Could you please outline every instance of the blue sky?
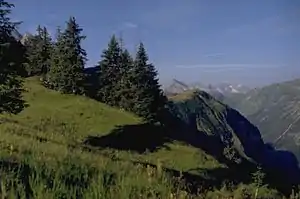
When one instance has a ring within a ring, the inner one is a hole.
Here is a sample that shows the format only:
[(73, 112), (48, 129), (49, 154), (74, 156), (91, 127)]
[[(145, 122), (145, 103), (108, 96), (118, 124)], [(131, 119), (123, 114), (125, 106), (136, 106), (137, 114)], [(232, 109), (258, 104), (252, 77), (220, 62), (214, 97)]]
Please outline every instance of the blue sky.
[(150, 0), (84, 0), (53, 0), (49, 1), (43, 0), (9, 0), (16, 6), (13, 12), (12, 19), (24, 21), (20, 28), (21, 32), (27, 31), (33, 32), (38, 24), (45, 25), (53, 34), (58, 25), (63, 26), (70, 15), (74, 16), (82, 27), (87, 38), (83, 44), (88, 53), (88, 66), (94, 66), (100, 58), (100, 54), (106, 46), (110, 36), (114, 33), (122, 34), (126, 46), (130, 51), (134, 50), (139, 41), (143, 41), (148, 51), (150, 61), (154, 63), (158, 70), (161, 83), (164, 84), (173, 78), (189, 82), (199, 81), (205, 83), (213, 83), (224, 82), (241, 83), (252, 86), (256, 86), (300, 77), (300, 0), (253, 0), (249, 1), (233, 0)]

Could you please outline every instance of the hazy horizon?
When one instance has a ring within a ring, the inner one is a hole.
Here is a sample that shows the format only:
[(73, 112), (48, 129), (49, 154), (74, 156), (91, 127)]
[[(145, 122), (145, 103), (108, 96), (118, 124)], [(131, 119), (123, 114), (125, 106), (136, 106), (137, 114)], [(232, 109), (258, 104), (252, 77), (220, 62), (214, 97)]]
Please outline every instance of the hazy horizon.
[(278, 0), (252, 1), (246, 1), (230, 0), (225, 2), (220, 0), (206, 1), (193, 0), (187, 1), (175, 0), (171, 3), (167, 0), (142, 1), (138, 0), (119, 1), (115, 0), (91, 1), (88, 4), (78, 0), (73, 0), (71, 4), (66, 1), (12, 0), (16, 7), (12, 14), (12, 19), (24, 21), (19, 31), (33, 33), (38, 25), (45, 25), (53, 36), (57, 26), (63, 26), (70, 15), (75, 16), (87, 38), (83, 44), (88, 54), (88, 61), (87, 66), (93, 66), (99, 61), (101, 53), (107, 45), (109, 39), (112, 34), (122, 35), (126, 46), (132, 53), (139, 41), (144, 41), (150, 60), (157, 67), (161, 84), (165, 84), (174, 78), (190, 83), (199, 82), (216, 84), (222, 82), (240, 83), (252, 87), (261, 86), (293, 79), (300, 78), (300, 1), (295, 0), (285, 1)]
[[(182, 77), (185, 75), (181, 75), (166, 77), (160, 77), (163, 75), (159, 75), (160, 82), (163, 86), (167, 86), (171, 84), (174, 79), (181, 81), (187, 84), (200, 83), (207, 85), (209, 84), (216, 85), (224, 83), (237, 84), (241, 84), (250, 88), (255, 88), (267, 86), (276, 83), (280, 83), (297, 79), (300, 79), (300, 68), (295, 68), (295, 71), (287, 71), (287, 73), (282, 75), (281, 70), (275, 71), (271, 69), (273, 71), (267, 71), (267, 70), (262, 73), (259, 71), (257, 71), (261, 73), (256, 74), (252, 71), (249, 73), (253, 72), (253, 75), (249, 75), (248, 71), (234, 71), (235, 73), (230, 78), (226, 79), (225, 78), (221, 79), (217, 79), (221, 72), (213, 71), (203, 71), (199, 70), (199, 73), (193, 74), (186, 77)], [(208, 75), (205, 73), (211, 73)], [(257, 81), (258, 78), (262, 78), (260, 79)], [(215, 79), (212, 77), (216, 77)], [(251, 69), (254, 70), (256, 69)]]

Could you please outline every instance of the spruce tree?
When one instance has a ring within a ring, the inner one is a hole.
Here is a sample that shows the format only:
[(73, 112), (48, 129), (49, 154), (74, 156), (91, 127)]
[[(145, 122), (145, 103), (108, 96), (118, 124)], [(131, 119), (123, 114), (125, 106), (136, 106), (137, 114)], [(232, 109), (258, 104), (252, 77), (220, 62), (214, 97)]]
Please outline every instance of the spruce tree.
[(27, 74), (27, 76), (32, 76), (38, 74), (39, 72), (37, 65), (37, 64), (39, 57), (37, 51), (39, 41), (37, 35), (28, 35), (24, 44), (26, 48), (26, 51), (27, 63), (25, 63), (25, 67)]
[(56, 36), (55, 41), (51, 55), (50, 60), (50, 65), (49, 71), (44, 80), (43, 81), (44, 86), (51, 89), (57, 90), (65, 84), (62, 82), (61, 81), (63, 75), (64, 69), (64, 65), (62, 64), (63, 60), (63, 51), (64, 44), (62, 34), (60, 27), (58, 27), (56, 31)]
[(23, 83), (20, 75), (23, 70), (24, 56), (24, 52), (21, 48), (20, 44), (13, 36), (13, 32), (16, 31), (17, 24), (10, 21), (9, 15), (13, 6), (13, 4), (8, 3), (3, 0), (0, 0), (0, 113), (6, 112), (9, 113), (16, 114), (23, 110), (25, 104), (22, 98), (22, 87)]
[(102, 56), (101, 54), (102, 59), (99, 63), (98, 68), (99, 66), (99, 84), (98, 99), (103, 102), (113, 106), (119, 106), (120, 99), (120, 95), (118, 94), (119, 84), (121, 77), (121, 53), (122, 51), (119, 44), (114, 34), (111, 38), (107, 48), (103, 51)]
[(51, 60), (51, 64), (49, 72), (47, 76), (47, 82), (50, 87), (63, 93), (84, 94), (84, 85), (85, 79), (84, 70), (84, 66), (87, 59), (86, 56), (86, 52), (81, 46), (82, 40), (86, 38), (81, 34), (82, 30), (79, 26), (74, 17), (70, 17), (66, 29), (62, 32), (58, 32), (57, 40), (54, 48)]
[(119, 106), (124, 109), (128, 111), (133, 111), (135, 94), (134, 93), (133, 77), (132, 73), (133, 71), (134, 61), (129, 52), (127, 49), (123, 49), (121, 55), (121, 59), (120, 76), (121, 76), (118, 87), (117, 91), (117, 95), (121, 96), (120, 97)]
[(27, 56), (28, 62), (26, 65), (26, 69), (27, 71), (29, 76), (38, 75), (44, 75), (49, 71), (51, 54), (53, 49), (52, 39), (46, 27), (37, 26), (37, 34), (35, 35), (30, 36), (26, 41), (25, 45), (27, 48)]
[(134, 102), (135, 102), (134, 111), (136, 114), (142, 117), (149, 122), (161, 122), (161, 115), (164, 110), (166, 102), (166, 97), (164, 96), (159, 84), (157, 77), (157, 72), (155, 69), (154, 65), (148, 62), (148, 56), (144, 47), (143, 43), (140, 43), (135, 59), (131, 78), (134, 80), (133, 86), (135, 89), (135, 94), (134, 92), (135, 97)]

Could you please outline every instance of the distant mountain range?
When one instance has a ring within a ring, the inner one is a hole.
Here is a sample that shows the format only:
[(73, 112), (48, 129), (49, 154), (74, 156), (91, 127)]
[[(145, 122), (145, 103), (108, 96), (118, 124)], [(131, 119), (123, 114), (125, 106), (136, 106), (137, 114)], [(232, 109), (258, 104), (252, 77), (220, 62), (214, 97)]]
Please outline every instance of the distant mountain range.
[(274, 84), (258, 89), (254, 89), (244, 94), (227, 96), (227, 98), (224, 98), (223, 102), (238, 110), (260, 129), (263, 139), (267, 142), (273, 143), (275, 147), (291, 151), (295, 153), (300, 161), (300, 79)]
[(164, 92), (168, 95), (170, 96), (184, 92), (190, 90), (201, 90), (207, 92), (219, 100), (224, 100), (225, 96), (231, 95), (234, 94), (243, 94), (251, 90), (250, 89), (250, 88), (240, 84), (236, 84), (222, 83), (214, 85), (208, 84), (210, 85), (206, 85), (198, 82), (189, 84), (183, 82), (176, 79), (173, 79), (172, 83), (168, 86), (164, 88)]

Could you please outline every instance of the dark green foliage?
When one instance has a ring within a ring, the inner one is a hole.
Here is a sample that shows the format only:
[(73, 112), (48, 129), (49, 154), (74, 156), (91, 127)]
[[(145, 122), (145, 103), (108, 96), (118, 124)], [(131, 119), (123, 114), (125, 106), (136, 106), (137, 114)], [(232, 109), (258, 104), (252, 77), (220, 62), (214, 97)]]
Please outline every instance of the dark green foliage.
[(142, 42), (139, 46), (135, 59), (134, 63), (134, 67), (132, 70), (132, 78), (135, 91), (134, 93), (135, 97), (134, 101), (135, 105), (133, 109), (133, 112), (151, 122), (158, 121), (161, 113), (164, 109), (165, 103), (166, 103), (166, 99), (160, 87), (157, 77), (157, 72), (152, 64), (148, 62), (148, 57), (145, 48)]
[(108, 45), (107, 49), (104, 50), (102, 55), (102, 59), (99, 63), (99, 86), (100, 88), (98, 94), (98, 99), (103, 102), (113, 106), (118, 106), (119, 104), (120, 98), (120, 94), (121, 93), (117, 94), (119, 89), (120, 84), (119, 83), (121, 79), (121, 53), (122, 51), (118, 42), (115, 36), (113, 35)]
[(122, 49), (121, 60), (121, 69), (120, 67), (121, 78), (118, 87), (118, 91), (117, 95), (121, 96), (120, 97), (119, 106), (124, 109), (132, 112), (135, 105), (134, 98), (135, 100), (135, 91), (134, 93), (135, 86), (133, 83), (133, 78), (132, 73), (134, 61), (127, 49), (123, 50)]
[(52, 51), (53, 46), (52, 41), (52, 39), (48, 32), (47, 28), (45, 27), (38, 26), (36, 35), (32, 35), (28, 37), (25, 43), (25, 45), (27, 49), (27, 56), (28, 62), (26, 65), (26, 69), (29, 76), (38, 75), (44, 75), (49, 71), (50, 59)]
[(143, 44), (140, 45), (134, 61), (127, 49), (121, 49), (120, 45), (115, 36), (113, 36), (110, 41), (107, 49), (103, 52), (102, 59), (99, 63), (99, 87), (98, 98), (101, 101), (110, 105), (119, 107), (132, 112), (143, 118), (149, 122), (154, 122), (161, 121), (160, 117), (166, 103), (166, 99), (160, 88), (157, 77), (157, 72), (152, 64), (148, 63), (148, 57)]
[(257, 171), (252, 174), (253, 175), (253, 179), (254, 183), (257, 187), (259, 187), (263, 185), (264, 177), (265, 177), (265, 173), (262, 172), (262, 168), (260, 167), (258, 167)]
[(84, 85), (85, 77), (83, 72), (86, 59), (86, 54), (85, 50), (81, 46), (81, 41), (86, 37), (81, 35), (82, 30), (77, 23), (74, 17), (71, 17), (67, 23), (66, 31), (62, 32), (58, 29), (57, 40), (51, 58), (50, 69), (46, 81), (46, 86), (59, 91), (63, 93), (67, 93), (84, 94)]
[(22, 81), (20, 76), (23, 71), (24, 55), (24, 49), (20, 43), (16, 41), (12, 34), (15, 29), (17, 24), (10, 21), (9, 15), (13, 6), (13, 5), (6, 2), (2, 0), (0, 0), (0, 113), (5, 112), (16, 114), (23, 110), (24, 106), (24, 102), (22, 99)]
[(99, 67), (95, 66), (96, 67), (88, 67), (84, 69), (84, 71), (86, 79), (84, 87), (85, 91), (85, 95), (91, 98), (96, 99), (97, 99), (97, 94), (99, 90)]

